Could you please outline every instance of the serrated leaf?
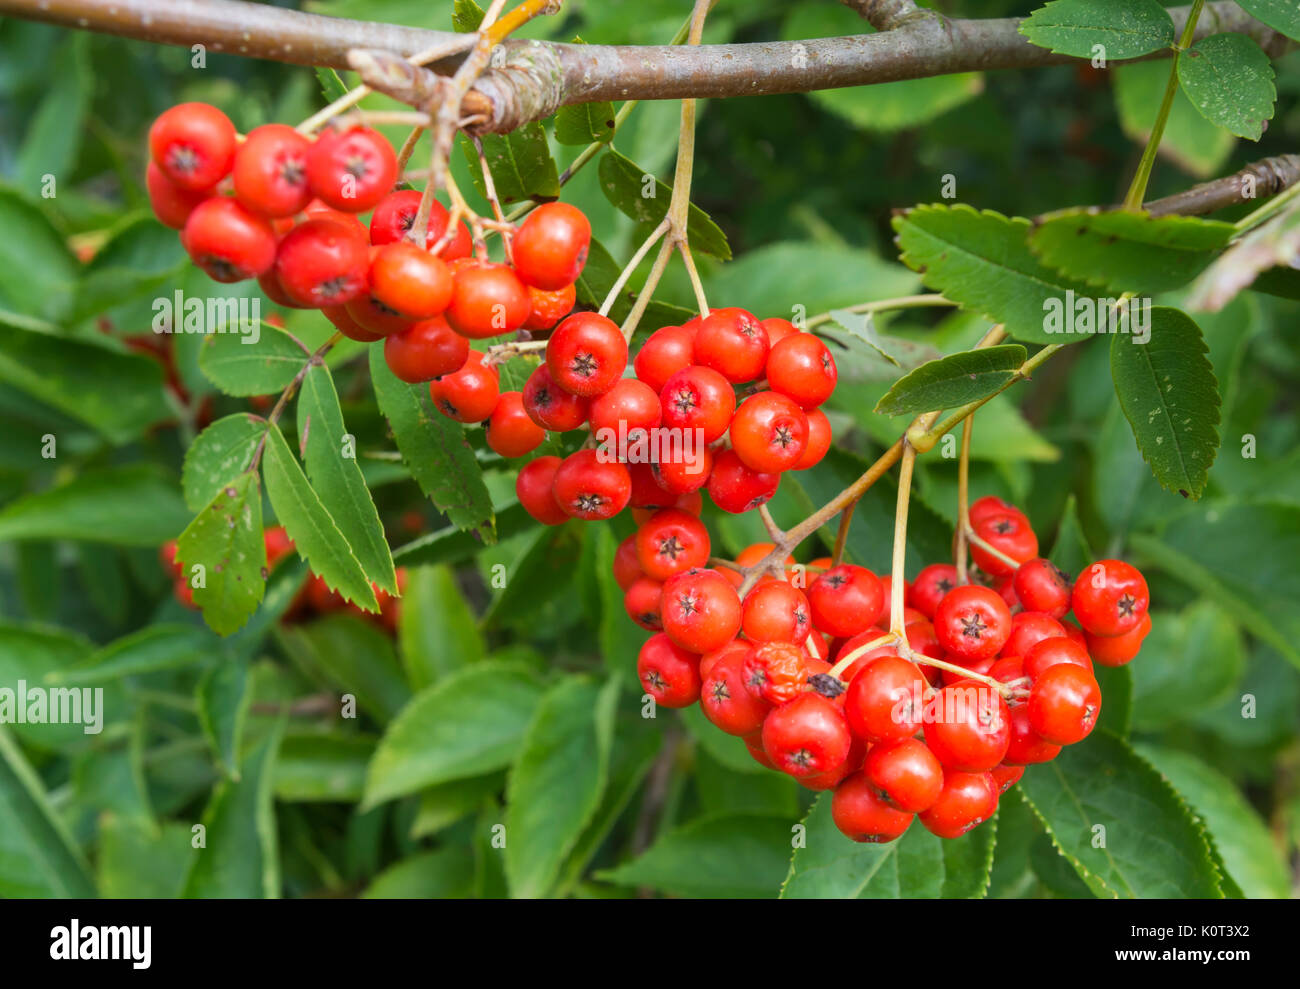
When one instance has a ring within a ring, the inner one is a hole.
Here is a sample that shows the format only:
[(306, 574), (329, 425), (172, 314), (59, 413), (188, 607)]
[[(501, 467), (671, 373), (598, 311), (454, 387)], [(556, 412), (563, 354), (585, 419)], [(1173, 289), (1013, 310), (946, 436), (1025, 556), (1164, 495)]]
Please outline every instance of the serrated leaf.
[[(1180, 88), (1176, 93), (1158, 151), (1159, 155), (1195, 177), (1205, 179), (1216, 175), (1232, 154), (1237, 139), (1225, 130), (1214, 125), (1198, 112)], [(1126, 135), (1141, 146), (1148, 141), (1169, 80), (1170, 66), (1164, 59), (1121, 64), (1113, 67), (1115, 100), (1121, 124)]]
[(302, 382), (298, 403), (298, 436), (308, 477), (322, 503), (344, 536), (369, 579), (391, 594), (397, 593), (396, 574), (378, 512), (356, 459), (356, 438), (347, 432), (334, 383), (327, 367), (317, 363), (311, 367)]
[(422, 490), (455, 526), (464, 530), (473, 530), (488, 546), (496, 541), (495, 522), (490, 495), (483, 480), (481, 467), (465, 439), (462, 425), (434, 412), (426, 385), (408, 385), (396, 378), (388, 368), (381, 343), (372, 346), (370, 353), (371, 378), (380, 410), (390, 423), (395, 441), (406, 465)]
[[(531, 199), (551, 200), (560, 196), (560, 186), (557, 168), (551, 154), (545, 131), (540, 122), (533, 121), (507, 134), (485, 134), (481, 136), (483, 155), (489, 167), (498, 201), (505, 205)], [(468, 162), (471, 176), (480, 194), (486, 197), (487, 191), (475, 147), (470, 140), (462, 138), (461, 145)]]
[(1173, 44), (1175, 35), (1171, 17), (1156, 0), (1055, 0), (1031, 13), (1017, 29), (1034, 44), (1057, 53), (1091, 59), (1100, 54), (1107, 60), (1128, 59), (1154, 52)]
[(399, 615), (399, 637), (402, 663), (412, 689), (419, 690), (463, 667), (483, 660), (486, 649), (475, 616), (457, 585), (452, 569), (444, 566), (431, 567), (415, 567), (408, 570), (406, 586)]
[(1237, 33), (1222, 33), (1203, 38), (1178, 58), (1177, 71), (1182, 88), (1194, 107), (1208, 120), (1235, 135), (1255, 141), (1259, 140), (1268, 121), (1273, 117), (1276, 94), (1273, 69), (1268, 57), (1250, 36)]
[(597, 809), (606, 784), (618, 687), (616, 679), (603, 685), (571, 677), (552, 687), (542, 699), (526, 734), (508, 781), (506, 829), (510, 839), (506, 847), (505, 868), (512, 895), (524, 898), (544, 897), (553, 885), (564, 860)]
[(1106, 731), (1097, 730), (1081, 743), (1065, 748), (1053, 762), (1029, 767), (1018, 787), (1060, 849), (1095, 896), (1106, 898), (1220, 898), (1222, 893), (1203, 828), (1169, 783), (1127, 745)]
[(1032, 224), (1024, 218), (1009, 218), (989, 210), (979, 211), (963, 204), (952, 206), (938, 204), (916, 207), (893, 220), (902, 262), (920, 273), (925, 284), (971, 311), (1003, 324), (1010, 336), (1040, 344), (1063, 342), (1046, 328), (1045, 316), (1051, 305), (1063, 305), (1068, 291), (1085, 298), (1091, 294), (1083, 282), (1070, 279), (1043, 265), (1030, 251), (1027, 240)]
[(285, 389), (303, 368), (310, 356), (303, 347), (284, 331), (265, 323), (259, 323), (258, 335), (235, 332), (213, 333), (206, 337), (199, 352), (199, 365), (205, 376), (225, 394), (237, 397), (271, 394)]
[(1137, 444), (1158, 482), (1167, 489), (1199, 499), (1219, 447), (1220, 398), (1214, 373), (1207, 357), (1208, 350), (1198, 325), (1182, 312), (1168, 307), (1153, 307), (1150, 312), (1150, 339), (1142, 344), (1138, 336), (1128, 333), (1115, 334), (1110, 351), (1112, 375), (1121, 407), (1134, 432)]
[(922, 365), (899, 380), (877, 403), (876, 412), (887, 415), (912, 415), (922, 412), (953, 408), (994, 394), (1010, 381), (1026, 359), (1026, 349), (1014, 343), (948, 355)]
[(188, 513), (175, 488), (162, 472), (149, 465), (139, 465), (106, 468), (85, 473), (62, 485), (15, 500), (0, 511), (0, 541), (16, 539), (27, 540), (67, 539), (127, 546), (156, 546), (177, 534), (189, 520)]
[(1209, 600), (1199, 600), (1181, 613), (1159, 612), (1152, 622), (1152, 629), (1141, 646), (1141, 663), (1129, 664), (1133, 676), (1135, 719), (1138, 729), (1145, 731), (1157, 731), (1225, 700), (1244, 672), (1246, 654), (1238, 627), (1218, 605)]
[(988, 891), (996, 833), (996, 821), (985, 822), (960, 839), (946, 840), (935, 837), (914, 821), (901, 838), (885, 844), (856, 843), (837, 830), (832, 819), (830, 794), (821, 794), (804, 820), (806, 844), (795, 849), (781, 893), (781, 898), (980, 898)]
[(1185, 285), (1207, 267), (1237, 232), (1232, 224), (1199, 218), (1174, 216), (1152, 217), (1144, 212), (1125, 211), (1097, 212), (1082, 207), (1053, 213), (1037, 222), (1029, 238), (1030, 249), (1047, 265), (1068, 277), (1120, 292), (1131, 291), (1148, 296)]
[[(223, 487), (178, 538), (177, 560), (184, 564), (183, 577), (190, 582), (195, 603), (202, 609), (205, 622), (218, 634), (229, 635), (245, 624), (263, 597), (267, 572), (262, 522), (262, 499), (257, 473), (243, 473)], [(195, 569), (203, 567), (203, 586), (194, 586)]]
[(238, 780), (239, 744), (250, 699), (247, 662), (243, 657), (224, 657), (204, 674), (194, 691), (200, 727), (217, 764), (228, 777)]
[[(656, 227), (667, 214), (672, 194), (670, 187), (612, 148), (601, 156), (599, 167), (600, 186), (607, 200), (622, 213), (648, 228)], [(731, 260), (732, 254), (725, 235), (705, 212), (692, 203), (689, 208), (687, 231), (691, 248), (723, 260)]]
[(1238, 0), (1238, 4), (1255, 18), (1295, 40), (1300, 40), (1300, 8), (1291, 0)]
[(516, 756), (530, 720), (544, 691), (535, 674), (523, 666), (487, 661), (468, 668), (418, 693), (390, 724), (379, 744), (368, 769), (364, 805), (365, 809), (442, 782), (482, 775), (508, 766)]
[(335, 69), (318, 65), (314, 70), (323, 95), (327, 104), (331, 104), (346, 95), (349, 90)]
[(236, 413), (214, 422), (198, 435), (186, 453), (182, 474), (182, 487), (186, 503), (192, 511), (197, 512), (207, 505), (222, 487), (246, 469), (258, 444), (268, 427), (265, 420), (249, 413)]
[(278, 518), (301, 556), (307, 560), (313, 572), (323, 578), (328, 586), (339, 591), (347, 599), (372, 612), (378, 609), (376, 598), (365, 573), (333, 519), (308, 481), (301, 467), (278, 428), (268, 429), (268, 437), (263, 457), (263, 468), (268, 496)]

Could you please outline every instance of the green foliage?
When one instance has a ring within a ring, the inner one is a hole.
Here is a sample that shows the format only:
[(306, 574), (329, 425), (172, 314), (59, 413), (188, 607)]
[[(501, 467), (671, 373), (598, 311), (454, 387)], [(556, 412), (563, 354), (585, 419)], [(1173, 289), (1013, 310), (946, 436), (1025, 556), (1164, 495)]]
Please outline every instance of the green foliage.
[(1020, 31), (1032, 42), (1055, 52), (1082, 58), (1093, 58), (1099, 54), (1107, 60), (1122, 60), (1144, 55), (1172, 45), (1175, 39), (1172, 20), (1162, 6), (1154, 0), (1053, 0), (1035, 11), (1021, 24)]
[(1178, 59), (1178, 78), (1183, 90), (1199, 112), (1209, 120), (1238, 136), (1258, 141), (1273, 114), (1276, 97), (1273, 69), (1266, 55), (1252, 39), (1243, 34), (1225, 33), (1203, 38)]
[[(600, 157), (599, 176), (601, 188), (609, 202), (621, 212), (641, 225), (647, 233), (661, 222), (667, 214), (672, 194), (671, 188), (614, 149), (610, 149)], [(703, 210), (691, 203), (688, 211), (687, 230), (692, 249), (728, 261), (733, 254), (724, 234)]]
[(915, 414), (924, 411), (957, 407), (995, 394), (1010, 381), (1026, 359), (1025, 347), (1017, 345), (1001, 345), (980, 350), (953, 354), (927, 363), (901, 378), (877, 404), (876, 411), (888, 415)]

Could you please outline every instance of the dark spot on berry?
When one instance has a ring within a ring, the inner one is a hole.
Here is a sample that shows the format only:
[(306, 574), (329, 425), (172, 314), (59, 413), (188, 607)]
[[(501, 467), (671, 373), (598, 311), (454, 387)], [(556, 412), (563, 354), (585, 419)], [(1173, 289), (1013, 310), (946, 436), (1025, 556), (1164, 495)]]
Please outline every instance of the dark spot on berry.
[(814, 691), (828, 698), (833, 699), (843, 693), (846, 689), (844, 683), (838, 678), (826, 673), (818, 673), (807, 678), (807, 682)]
[(981, 638), (983, 633), (988, 630), (988, 625), (984, 620), (982, 615), (977, 612), (970, 615), (960, 618), (962, 625), (962, 635), (976, 639)]

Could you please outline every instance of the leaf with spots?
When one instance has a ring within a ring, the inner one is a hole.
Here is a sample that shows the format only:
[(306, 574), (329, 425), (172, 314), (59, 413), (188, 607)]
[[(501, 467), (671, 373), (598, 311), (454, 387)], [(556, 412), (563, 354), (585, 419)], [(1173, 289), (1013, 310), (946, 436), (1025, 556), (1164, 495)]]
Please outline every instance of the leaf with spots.
[(287, 333), (266, 323), (259, 323), (257, 336), (235, 332), (213, 332), (204, 340), (199, 353), (199, 366), (205, 376), (225, 394), (237, 397), (272, 394), (281, 391), (291, 383), (310, 356), (300, 343)]
[(1034, 11), (1020, 24), (1019, 31), (1032, 43), (1058, 53), (1084, 58), (1094, 58), (1101, 51), (1108, 60), (1128, 59), (1151, 53), (1174, 44), (1174, 27), (1170, 16), (1156, 0), (1055, 0)]
[[(499, 202), (504, 205), (531, 199), (553, 200), (560, 195), (560, 186), (557, 168), (551, 155), (545, 130), (539, 122), (533, 121), (508, 134), (484, 134), (481, 138), (484, 158), (488, 165)], [(471, 177), (480, 194), (486, 196), (487, 192), (477, 152), (471, 140), (462, 139), (461, 144), (469, 164)]]
[(1132, 428), (1139, 448), (1158, 482), (1166, 489), (1199, 499), (1219, 447), (1220, 395), (1201, 330), (1193, 320), (1181, 311), (1165, 307), (1151, 308), (1149, 335), (1132, 332), (1116, 333), (1112, 339), (1110, 353), (1112, 376), (1121, 407)]
[(255, 471), (240, 474), (222, 487), (179, 537), (177, 557), (184, 565), (184, 575), (190, 582), (195, 603), (202, 609), (204, 620), (218, 634), (229, 635), (244, 625), (263, 597), (266, 577), (266, 558), (263, 538), (261, 489)]
[(1193, 105), (1206, 119), (1238, 136), (1258, 141), (1274, 112), (1276, 93), (1272, 63), (1256, 42), (1247, 35), (1236, 33), (1221, 33), (1202, 39), (1178, 59), (1177, 72), (1182, 89)]
[(248, 413), (237, 413), (213, 422), (195, 440), (185, 455), (182, 477), (182, 488), (186, 503), (192, 511), (197, 512), (210, 502), (222, 486), (246, 469), (257, 446), (267, 428), (266, 420)]

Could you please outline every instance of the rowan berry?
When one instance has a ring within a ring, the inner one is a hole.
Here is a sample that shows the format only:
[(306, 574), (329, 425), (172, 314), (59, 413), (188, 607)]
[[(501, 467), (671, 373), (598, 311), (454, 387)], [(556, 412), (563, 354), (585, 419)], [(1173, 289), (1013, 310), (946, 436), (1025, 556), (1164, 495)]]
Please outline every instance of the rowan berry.
[(1037, 558), (1025, 562), (1016, 570), (1013, 583), (1016, 595), (1026, 610), (1044, 613), (1055, 619), (1063, 618), (1071, 608), (1071, 589), (1069, 578), (1048, 559)]
[(552, 378), (559, 386), (576, 395), (591, 397), (607, 392), (620, 379), (627, 364), (627, 345), (617, 324), (598, 313), (580, 312), (568, 317), (554, 331), (548, 340), (546, 351), (546, 362)]
[(985, 772), (1003, 761), (1009, 741), (1009, 715), (1007, 706), (998, 691), (976, 681), (963, 680), (940, 689), (935, 703), (939, 718), (925, 725), (925, 742), (945, 768), (966, 772)]
[(444, 416), (463, 423), (481, 422), (491, 415), (497, 404), (500, 395), (497, 369), (483, 364), (483, 354), (471, 350), (464, 365), (456, 371), (439, 377), (430, 382), (429, 391), (435, 406)]
[(793, 323), (786, 319), (779, 317), (770, 317), (760, 321), (768, 335), (770, 355), (770, 349), (787, 336), (801, 332)]
[(914, 814), (900, 810), (886, 801), (864, 772), (856, 772), (845, 778), (835, 789), (831, 803), (832, 818), (837, 828), (853, 841), (864, 843), (885, 843), (895, 840), (905, 832), (914, 819)]
[(1030, 727), (1048, 742), (1060, 745), (1074, 744), (1086, 737), (1095, 726), (1101, 707), (1102, 699), (1099, 686), (1090, 672), (1072, 664), (1062, 663), (1048, 668), (1034, 679), (1026, 705)]
[(276, 257), (276, 274), (285, 293), (300, 305), (316, 308), (342, 305), (365, 294), (368, 288), (369, 252), (362, 227), (327, 219), (309, 219), (299, 224), (280, 241)]
[(732, 383), (749, 382), (762, 377), (769, 349), (768, 334), (756, 317), (744, 310), (732, 308), (714, 310), (700, 322), (693, 341), (693, 362), (697, 365), (710, 368)]
[(292, 552), (295, 548), (293, 540), (289, 537), (284, 527), (276, 525), (264, 530), (263, 536), (268, 568), (274, 568), (277, 563)]
[(621, 590), (626, 591), (639, 578), (645, 576), (640, 566), (636, 546), (636, 533), (625, 538), (619, 545), (614, 556), (612, 568), (616, 582)]
[(157, 219), (168, 227), (179, 230), (183, 229), (188, 218), (196, 207), (210, 197), (211, 193), (206, 190), (190, 190), (174, 184), (154, 162), (150, 160), (146, 169), (146, 185), (151, 207)]
[(226, 115), (215, 107), (202, 103), (189, 102), (174, 106), (163, 112), (150, 127), (148, 141), (152, 159), (169, 181), (179, 188), (194, 191), (209, 191), (232, 170), (237, 144), (237, 134), (234, 126)]
[(863, 770), (870, 782), (892, 806), (909, 813), (924, 811), (936, 801), (942, 789), (944, 770), (939, 760), (926, 744), (918, 739), (909, 737), (873, 746), (867, 755)]
[(248, 210), (232, 198), (212, 197), (194, 207), (185, 223), (182, 233), (182, 240), (187, 252), (197, 265), (217, 282), (230, 283), (258, 276), (269, 270), (276, 259), (275, 236), (267, 220)]
[(700, 430), (702, 442), (711, 443), (720, 438), (728, 429), (735, 409), (735, 396), (732, 387), (722, 375), (708, 367), (690, 366), (674, 374), (661, 389), (662, 418), (664, 427), (682, 430)]
[(533, 451), (545, 440), (545, 431), (534, 423), (524, 409), (520, 392), (510, 391), (501, 394), (486, 424), (486, 442), (493, 451), (505, 458), (521, 457)]
[(617, 442), (624, 439), (628, 446), (649, 440), (651, 430), (660, 425), (661, 407), (658, 394), (645, 383), (633, 378), (621, 378), (606, 391), (591, 400), (589, 419), (593, 434), (601, 442)]
[(346, 337), (355, 341), (369, 343), (385, 338), (384, 334), (374, 333), (369, 330), (356, 321), (348, 312), (345, 305), (327, 305), (320, 307), (321, 313)]
[(921, 570), (913, 583), (909, 602), (925, 616), (933, 621), (940, 602), (948, 593), (958, 586), (958, 578), (956, 568), (950, 564), (931, 564)]
[(1091, 564), (1076, 580), (1072, 594), (1072, 609), (1084, 631), (1097, 636), (1114, 636), (1129, 632), (1141, 625), (1149, 605), (1149, 593), (1146, 581), (1140, 572), (1128, 563), (1118, 560), (1104, 560)]
[(802, 591), (785, 582), (773, 580), (757, 584), (745, 597), (742, 609), (742, 630), (747, 639), (754, 642), (785, 642), (802, 645), (811, 631), (808, 600)]
[(589, 400), (573, 394), (558, 386), (552, 378), (546, 364), (541, 364), (534, 370), (525, 383), (522, 393), (524, 408), (531, 419), (543, 429), (556, 432), (574, 430), (587, 420), (589, 413)]
[(1023, 656), (1036, 644), (1044, 639), (1065, 637), (1065, 630), (1058, 621), (1044, 613), (1033, 611), (1022, 611), (1012, 616), (1011, 623), (1011, 633), (1000, 652), (1007, 656)]
[(803, 408), (812, 409), (822, 404), (834, 391), (838, 376), (836, 364), (827, 347), (821, 340), (809, 333), (796, 333), (787, 336), (774, 346), (766, 364), (766, 377), (772, 390), (787, 396)]
[(415, 321), (391, 309), (367, 292), (345, 303), (345, 308), (352, 319), (371, 333), (382, 338), (407, 332), (415, 325)]
[(615, 461), (604, 460), (597, 450), (581, 449), (567, 457), (557, 471), (554, 482), (555, 499), (567, 513), (574, 517), (589, 521), (601, 520), (613, 517), (627, 505), (631, 491), (631, 482), (626, 466)]
[(719, 648), (735, 637), (740, 628), (741, 606), (734, 585), (714, 570), (697, 569), (676, 574), (664, 582), (663, 617), (665, 631), (678, 645), (697, 653), (707, 653)]
[(1025, 675), (1035, 680), (1047, 669), (1055, 665), (1064, 664), (1075, 665), (1091, 673), (1093, 668), (1092, 661), (1086, 649), (1068, 637), (1063, 636), (1041, 640), (1029, 648), (1022, 656), (1022, 664)]
[(288, 217), (302, 211), (311, 200), (312, 194), (306, 175), (306, 159), (312, 144), (308, 138), (287, 125), (273, 123), (260, 126), (251, 131), (235, 153), (233, 168), (233, 184), (236, 198), (248, 209), (269, 217)]
[(928, 686), (927, 681), (914, 664), (896, 656), (886, 655), (876, 659), (860, 670), (849, 683), (845, 695), (845, 712), (853, 731), (858, 737), (873, 743), (890, 741), (911, 736), (921, 729)]
[(935, 613), (934, 624), (939, 642), (947, 652), (954, 654), (961, 661), (981, 660), (996, 656), (1009, 637), (1011, 629), (1011, 617), (1009, 609), (1000, 596), (991, 589), (975, 585), (965, 585), (953, 589), (939, 603)]
[(541, 290), (531, 286), (527, 286), (530, 303), (530, 313), (522, 328), (533, 331), (534, 336), (545, 336), (545, 331), (551, 330), (558, 322), (572, 311), (576, 301), (576, 289), (572, 284), (553, 291)]
[(847, 760), (851, 748), (852, 736), (844, 714), (836, 704), (816, 692), (806, 692), (773, 709), (764, 720), (762, 730), (763, 749), (781, 771), (797, 778), (805, 778), (834, 770)]
[(808, 427), (808, 439), (803, 454), (792, 469), (798, 471), (807, 470), (821, 462), (829, 451), (833, 440), (831, 424), (825, 414), (819, 409), (813, 409), (806, 412)]
[(791, 469), (800, 461), (807, 447), (809, 431), (808, 418), (793, 401), (775, 392), (761, 392), (748, 398), (736, 409), (729, 428), (732, 447), (745, 465), (752, 470), (765, 473), (777, 473)]
[(702, 655), (700, 661), (700, 670), (702, 679), (707, 677), (714, 665), (723, 658), (734, 655), (739, 657), (742, 664), (742, 682), (743, 680), (743, 663), (754, 651), (753, 645), (742, 638), (735, 638), (718, 649)]
[(820, 630), (838, 637), (848, 637), (856, 635), (875, 623), (880, 617), (886, 605), (880, 581), (869, 569), (850, 564), (841, 564), (817, 576), (807, 590), (814, 625)]
[(635, 376), (659, 394), (674, 374), (692, 365), (693, 333), (679, 326), (665, 326), (654, 332), (641, 347), (633, 362)]
[(994, 814), (998, 805), (999, 789), (989, 772), (975, 773), (952, 771), (945, 773), (943, 788), (936, 802), (918, 816), (922, 825), (938, 837), (950, 839), (960, 837)]
[(668, 708), (682, 708), (690, 706), (699, 698), (701, 683), (698, 668), (699, 657), (675, 644), (666, 634), (661, 632), (651, 636), (641, 648), (637, 662), (638, 677), (645, 690), (658, 704)]
[(1030, 724), (1027, 708), (1023, 702), (1009, 707), (1008, 722), (1008, 745), (1002, 761), (1008, 765), (1023, 766), (1051, 761), (1059, 754), (1061, 746), (1049, 742), (1041, 737)]
[(991, 515), (1010, 514), (1023, 514), (1016, 507), (996, 496), (986, 495), (973, 502), (968, 509), (968, 517), (973, 527), (984, 518)]
[(1124, 665), (1136, 656), (1151, 627), (1150, 613), (1145, 613), (1140, 624), (1129, 632), (1116, 636), (1094, 636), (1085, 632), (1084, 636), (1087, 643), (1087, 651), (1095, 662), (1104, 666), (1113, 667)]
[(1004, 793), (1024, 776), (1025, 766), (1004, 765), (993, 768), (990, 772), (998, 792), (999, 796)]
[(569, 204), (553, 202), (538, 207), (529, 214), (515, 234), (512, 243), (512, 256), (515, 269), (526, 284), (548, 291), (559, 289), (576, 281), (584, 267), (591, 237), (590, 223), (580, 210)]
[(662, 596), (662, 583), (647, 577), (640, 577), (627, 588), (624, 595), (624, 607), (629, 617), (641, 628), (654, 632), (661, 631), (663, 626), (661, 614)]
[(442, 314), (450, 302), (453, 289), (453, 280), (446, 264), (437, 257), (409, 242), (401, 242), (382, 246), (378, 249), (371, 264), (370, 273), (371, 294), (387, 307), (412, 319), (428, 319)]
[(558, 525), (568, 520), (569, 516), (559, 504), (554, 495), (554, 478), (562, 462), (558, 456), (544, 456), (532, 460), (519, 471), (516, 480), (516, 495), (519, 502), (533, 519), (545, 525)]
[(706, 566), (711, 550), (710, 538), (703, 522), (691, 514), (672, 508), (665, 508), (655, 513), (636, 533), (637, 561), (646, 575), (662, 582), (677, 573)]
[(974, 543), (970, 547), (972, 559), (986, 573), (995, 577), (1002, 577), (1014, 574), (1018, 564), (1034, 559), (1038, 552), (1038, 540), (1026, 518), (1018, 512), (985, 515), (973, 527), (976, 535), (1002, 554), (1016, 562), (1012, 564)]
[(469, 344), (465, 338), (455, 333), (440, 315), (414, 324), (407, 331), (385, 337), (384, 346), (385, 361), (395, 376), (409, 384), (422, 383), (459, 370), (468, 360)]
[[(406, 240), (417, 216), (423, 193), (413, 190), (398, 190), (384, 197), (375, 208), (370, 221), (370, 243), (377, 246)], [(429, 250), (441, 240), (450, 218), (448, 211), (436, 200), (432, 200), (425, 246)], [(472, 240), (464, 223), (458, 223), (455, 237), (437, 254), (445, 261), (471, 256)]]
[(780, 480), (779, 475), (753, 471), (744, 464), (734, 450), (727, 449), (720, 452), (713, 459), (712, 469), (707, 478), (707, 490), (715, 505), (726, 513), (737, 514), (752, 510), (766, 503), (776, 493)]
[(307, 155), (306, 164), (308, 181), (315, 196), (334, 209), (351, 213), (361, 213), (372, 209), (391, 191), (397, 177), (398, 166), (395, 153), (386, 138), (373, 129), (358, 126), (342, 131), (330, 130), (321, 134)]
[(701, 659), (702, 682), (700, 705), (705, 717), (715, 726), (727, 734), (742, 737), (760, 730), (771, 705), (745, 687), (744, 670), (746, 657), (752, 650), (745, 643), (736, 643), (737, 648), (725, 647)]
[(658, 455), (651, 465), (652, 472), (656, 482), (660, 487), (675, 495), (683, 495), (696, 492), (715, 477), (715, 459), (712, 449), (700, 441), (698, 434), (675, 432), (664, 429), (651, 430), (651, 442), (658, 442)]
[(449, 324), (458, 332), (472, 339), (484, 339), (513, 332), (521, 327), (530, 314), (532, 303), (527, 290), (511, 268), (502, 264), (464, 259), (453, 271), (453, 291), (451, 301), (445, 312)]

